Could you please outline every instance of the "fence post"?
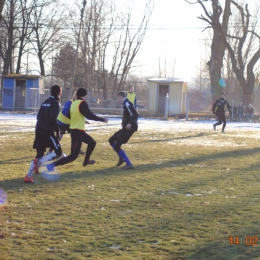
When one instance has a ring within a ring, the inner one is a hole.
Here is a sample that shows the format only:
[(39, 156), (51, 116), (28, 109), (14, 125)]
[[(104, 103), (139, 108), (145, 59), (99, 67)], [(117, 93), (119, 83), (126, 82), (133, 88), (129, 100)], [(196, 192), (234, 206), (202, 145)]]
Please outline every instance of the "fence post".
[(37, 92), (35, 89), (34, 94), (35, 94), (34, 97), (35, 95), (34, 104), (34, 109), (35, 115), (37, 110), (36, 109), (37, 99), (36, 101), (37, 97)]
[(232, 102), (232, 106), (231, 115), (231, 121), (234, 121), (234, 103), (235, 103), (233, 98)]
[(186, 92), (186, 121), (188, 121), (189, 117), (189, 110), (190, 100)]
[(165, 97), (165, 114), (164, 119), (167, 120), (168, 118), (168, 109), (169, 101), (169, 97), (168, 92)]

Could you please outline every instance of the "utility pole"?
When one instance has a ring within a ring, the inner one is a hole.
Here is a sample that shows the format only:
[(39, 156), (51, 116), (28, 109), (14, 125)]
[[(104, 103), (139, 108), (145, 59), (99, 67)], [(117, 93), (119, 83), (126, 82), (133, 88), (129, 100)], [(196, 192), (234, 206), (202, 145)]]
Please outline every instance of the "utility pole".
[(71, 96), (73, 92), (74, 94), (74, 81), (76, 68), (78, 52), (80, 38), (81, 30), (83, 20), (85, 5), (86, 7), (87, 1), (85, 0), (83, 2), (83, 6), (81, 10), (80, 24), (78, 36), (77, 41), (76, 51), (75, 53), (73, 65), (73, 70), (71, 82), (71, 91), (70, 96)]

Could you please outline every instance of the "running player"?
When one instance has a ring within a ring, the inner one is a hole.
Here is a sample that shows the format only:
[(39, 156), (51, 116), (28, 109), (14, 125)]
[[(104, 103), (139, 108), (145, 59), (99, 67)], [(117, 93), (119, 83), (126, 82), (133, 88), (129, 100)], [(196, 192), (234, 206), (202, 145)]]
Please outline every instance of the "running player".
[(96, 145), (96, 141), (89, 135), (85, 131), (85, 118), (96, 121), (99, 121), (107, 123), (109, 118), (102, 118), (95, 115), (90, 111), (87, 102), (86, 103), (87, 97), (87, 90), (83, 88), (79, 88), (76, 93), (77, 99), (71, 104), (70, 111), (70, 124), (71, 146), (71, 154), (68, 156), (60, 159), (46, 166), (49, 171), (53, 171), (54, 167), (61, 165), (67, 164), (77, 159), (81, 147), (83, 142), (88, 145), (84, 161), (83, 166), (90, 164), (94, 164), (95, 162), (94, 160), (90, 160), (90, 156), (92, 153)]
[[(62, 150), (59, 141), (60, 132), (58, 123), (57, 122), (57, 117), (59, 113), (60, 107), (59, 99), (62, 93), (62, 89), (59, 85), (55, 85), (50, 88), (51, 96), (43, 102), (38, 113), (35, 134), (35, 138), (34, 142), (33, 147), (37, 152), (36, 157), (32, 161), (29, 168), (28, 172), (24, 178), (24, 182), (29, 183), (34, 183), (33, 175), (34, 171), (37, 175), (39, 166), (43, 163), (53, 159), (58, 158), (62, 156)], [(54, 151), (44, 156), (47, 146)]]
[(119, 160), (116, 166), (120, 166), (121, 164), (126, 163), (126, 164), (123, 169), (132, 169), (133, 167), (132, 163), (131, 162), (124, 151), (121, 149), (121, 145), (127, 143), (131, 137), (138, 129), (138, 113), (135, 108), (133, 104), (126, 98), (125, 92), (118, 92), (117, 95), (117, 99), (120, 104), (123, 105), (122, 129), (118, 131), (111, 137), (110, 136), (109, 142), (112, 147), (118, 155), (119, 156)]
[(221, 94), (221, 98), (217, 100), (216, 101), (213, 106), (213, 114), (217, 114), (216, 115), (218, 119), (218, 122), (214, 124), (213, 125), (213, 130), (216, 131), (216, 127), (217, 125), (221, 125), (223, 123), (222, 129), (222, 133), (225, 133), (226, 122), (226, 118), (225, 114), (226, 112), (226, 108), (228, 109), (231, 114), (231, 108), (229, 104), (225, 99), (225, 94), (223, 91)]

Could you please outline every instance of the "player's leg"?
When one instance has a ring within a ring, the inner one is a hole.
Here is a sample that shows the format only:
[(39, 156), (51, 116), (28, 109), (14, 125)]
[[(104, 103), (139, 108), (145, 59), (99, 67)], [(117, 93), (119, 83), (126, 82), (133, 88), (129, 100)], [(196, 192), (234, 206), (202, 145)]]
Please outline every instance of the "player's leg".
[[(69, 134), (69, 125), (65, 124), (60, 125), (62, 124), (59, 125), (60, 129), (60, 135), (58, 141), (60, 142), (63, 137), (63, 136), (67, 131)], [(54, 149), (50, 148), (46, 155), (51, 153), (52, 152), (54, 151), (52, 150)]]
[(225, 130), (224, 132), (226, 125), (226, 118), (224, 114), (222, 117), (223, 124), (222, 129), (222, 133), (225, 133)]
[(39, 164), (40, 165), (48, 161), (56, 159), (62, 156), (62, 150), (60, 144), (58, 140), (54, 135), (53, 133), (49, 133), (48, 138), (46, 135), (45, 141), (46, 145), (48, 145), (52, 151), (51, 153), (45, 154), (47, 155), (43, 157), (38, 160)]
[(33, 173), (36, 172), (34, 173), (38, 174), (38, 169), (39, 165), (38, 162), (39, 158), (40, 158), (44, 155), (45, 147), (43, 149), (43, 147), (41, 148), (37, 148), (37, 152), (36, 156), (31, 162), (27, 173), (25, 177), (24, 178), (24, 182), (29, 183), (33, 183), (35, 182), (33, 178)]
[(222, 123), (222, 116), (221, 115), (217, 115), (218, 123), (217, 121), (214, 125), (213, 123), (213, 127), (214, 131), (216, 131), (216, 127), (217, 125), (221, 125)]
[(114, 149), (116, 141), (117, 136), (119, 135), (122, 130), (122, 129), (118, 131), (113, 134), (109, 139), (110, 140), (108, 140), (112, 148)]
[(88, 144), (85, 157), (83, 164), (83, 166), (85, 166), (89, 164), (94, 164), (95, 162), (94, 160), (90, 160), (90, 157), (92, 153), (95, 148), (96, 145), (96, 141), (89, 135), (85, 132), (82, 135), (82, 142), (86, 143), (87, 144)]
[(39, 165), (38, 160), (43, 156), (46, 149), (45, 143), (44, 142), (41, 137), (38, 130), (37, 130), (35, 134), (35, 140), (34, 138), (33, 148), (36, 149), (37, 153), (35, 158), (31, 161), (28, 172), (27, 173), (24, 179), (24, 182), (28, 183), (32, 183), (34, 182), (33, 177), (33, 172), (38, 173), (38, 169)]
[(46, 166), (49, 171), (52, 171), (56, 166), (68, 164), (68, 163), (72, 162), (77, 159), (82, 143), (82, 136), (81, 131), (75, 130), (71, 130), (70, 134), (71, 136), (71, 151), (70, 155), (67, 156), (59, 159), (56, 161)]
[[(115, 150), (116, 140), (117, 136), (122, 132), (122, 129), (120, 130), (115, 133), (109, 138), (109, 142), (112, 148)], [(119, 154), (118, 157), (119, 155), (119, 160), (116, 166), (119, 166), (123, 164), (124, 162), (125, 164), (125, 160), (120, 158)], [(121, 145), (120, 146), (121, 148)]]
[(130, 130), (122, 129), (118, 132), (118, 133), (116, 137), (115, 144), (113, 148), (117, 153), (120, 158), (120, 159), (117, 165), (119, 166), (119, 162), (126, 162), (126, 167), (125, 165), (124, 169), (132, 169), (133, 167), (133, 166), (129, 158), (125, 152), (125, 151), (121, 149), (121, 145), (127, 143), (130, 138), (133, 134), (134, 132)]

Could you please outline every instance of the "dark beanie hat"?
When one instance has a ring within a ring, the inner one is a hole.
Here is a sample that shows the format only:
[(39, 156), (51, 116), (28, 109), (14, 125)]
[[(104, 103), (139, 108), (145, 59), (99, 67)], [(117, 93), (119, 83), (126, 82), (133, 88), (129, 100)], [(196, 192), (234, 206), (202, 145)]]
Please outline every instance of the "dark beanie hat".
[(79, 88), (76, 93), (78, 99), (79, 98), (87, 95), (87, 90), (84, 88)]

